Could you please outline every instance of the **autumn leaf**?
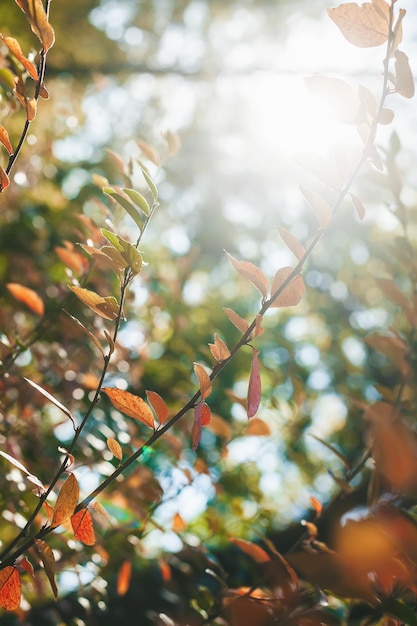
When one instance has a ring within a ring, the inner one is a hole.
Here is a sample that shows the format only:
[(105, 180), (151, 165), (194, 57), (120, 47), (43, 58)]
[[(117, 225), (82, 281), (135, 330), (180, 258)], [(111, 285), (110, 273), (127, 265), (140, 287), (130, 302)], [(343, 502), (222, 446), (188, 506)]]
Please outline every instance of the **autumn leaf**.
[(74, 534), (74, 539), (79, 541), (86, 545), (90, 546), (94, 544), (96, 540), (95, 535), (92, 519), (88, 509), (84, 508), (71, 516), (71, 523)]
[(55, 598), (56, 599), (58, 595), (58, 589), (56, 584), (55, 575), (56, 569), (55, 558), (52, 549), (43, 540), (35, 539), (35, 544), (39, 552), (42, 561), (44, 566), (45, 572), (47, 576), (51, 586), (51, 588)]
[(239, 261), (233, 257), (233, 256), (226, 252), (226, 254), (234, 267), (239, 273), (242, 276), (250, 281), (260, 292), (265, 299), (267, 296), (269, 286), (268, 281), (261, 269), (252, 263), (247, 261)]
[(284, 228), (279, 228), (279, 232), (283, 240), (299, 261), (304, 257), (305, 251), (304, 247), (294, 235)]
[(406, 98), (413, 98), (415, 91), (414, 78), (410, 67), (407, 55), (402, 52), (397, 50), (395, 53), (395, 90), (401, 95)]
[(61, 247), (59, 246), (55, 247), (55, 251), (58, 256), (63, 263), (68, 267), (78, 274), (82, 274), (87, 266), (87, 262), (86, 258), (74, 250), (74, 246), (68, 243), (67, 243), (66, 247)]
[(97, 347), (103, 356), (104, 356), (104, 352), (103, 348), (98, 340), (78, 319), (73, 316), (67, 311), (64, 308), (63, 311), (70, 319), (74, 325), (91, 339), (96, 347)]
[(262, 420), (258, 418), (254, 417), (250, 420), (244, 433), (245, 436), (267, 436), (271, 434), (271, 430), (269, 426)]
[(210, 423), (211, 419), (211, 412), (209, 407), (204, 401), (200, 401), (194, 408), (194, 419), (192, 431), (192, 449), (196, 450), (199, 444), (201, 437), (202, 432), (202, 428)]
[(2, 570), (0, 572), (0, 607), (6, 610), (12, 611), (18, 608), (20, 604), (21, 594), (20, 576), (16, 568), (12, 566), (7, 566)]
[(236, 312), (229, 308), (224, 308), (223, 310), (229, 319), (234, 325), (235, 327), (243, 333), (247, 330), (249, 326), (248, 322), (238, 315)]
[(160, 424), (163, 424), (167, 418), (169, 413), (168, 407), (162, 397), (156, 392), (147, 390), (146, 393), (148, 401), (155, 413), (158, 420)]
[(201, 397), (203, 400), (207, 398), (211, 392), (212, 387), (210, 377), (205, 368), (201, 365), (197, 363), (194, 363), (194, 372), (198, 380), (199, 384)]
[[(276, 296), (271, 304), (271, 308), (294, 306), (299, 303), (305, 291), (305, 287), (304, 282), (301, 276), (298, 275), (288, 283), (277, 297)], [(279, 269), (276, 273), (273, 279), (271, 289), (271, 299), (277, 291), (282, 287), (289, 278), (293, 272), (293, 268), (288, 266)]]
[(41, 481), (28, 470), (25, 466), (12, 456), (5, 452), (0, 450), (0, 455), (11, 463), (26, 475), (28, 479), (34, 484), (35, 484), (38, 489), (38, 493), (42, 494), (45, 492), (45, 488)]
[(217, 333), (214, 333), (214, 344), (210, 343), (208, 344), (212, 355), (216, 361), (220, 362), (225, 360), (230, 357), (230, 351), (225, 342), (221, 339)]
[(107, 445), (110, 451), (113, 455), (116, 458), (121, 461), (123, 457), (123, 454), (122, 449), (119, 443), (116, 439), (109, 437), (111, 438), (107, 438)]
[(345, 3), (335, 8), (327, 9), (327, 13), (332, 20), (338, 27), (346, 39), (355, 46), (362, 47), (373, 47), (382, 45), (387, 41), (389, 33), (389, 6), (384, 2), (367, 2), (360, 6), (355, 3)]
[(132, 562), (127, 560), (122, 563), (122, 564), (119, 570), (117, 578), (117, 594), (120, 596), (124, 596), (127, 592), (129, 588), (131, 579), (132, 569)]
[(127, 415), (139, 421), (150, 428), (154, 429), (154, 416), (152, 410), (142, 398), (127, 391), (114, 388), (105, 387), (103, 390), (107, 395), (115, 408)]
[(261, 380), (259, 366), (259, 361), (258, 357), (259, 353), (258, 349), (253, 348), (253, 353), (251, 365), (251, 370), (248, 388), (247, 401), (247, 415), (249, 419), (254, 416), (258, 410), (261, 398)]
[(0, 143), (3, 144), (7, 151), (8, 151), (9, 155), (13, 154), (13, 148), (11, 144), (7, 130), (1, 125), (0, 126)]
[(187, 525), (181, 515), (177, 512), (174, 516), (172, 522), (172, 530), (177, 533), (181, 533), (182, 532), (186, 529)]
[(150, 145), (146, 142), (140, 139), (136, 141), (139, 147), (145, 155), (153, 164), (157, 166), (159, 165), (161, 160), (159, 155), (157, 151)]
[(54, 31), (52, 27), (48, 22), (48, 18), (43, 5), (42, 0), (15, 0), (25, 14), (31, 26), (31, 29), (41, 42), (45, 51), (47, 51), (53, 46), (55, 39)]
[(113, 321), (117, 319), (119, 311), (116, 299), (107, 297), (105, 298), (92, 291), (85, 288), (74, 286), (70, 286), (70, 288), (77, 297), (88, 307), (103, 318)]
[(34, 577), (35, 573), (34, 568), (31, 562), (25, 557), (20, 561), (19, 565), (22, 569), (27, 572), (30, 576)]
[(8, 175), (4, 169), (0, 166), (0, 192), (4, 191), (9, 185), (10, 184), (10, 180)]
[(44, 305), (42, 300), (38, 294), (33, 290), (22, 285), (17, 283), (7, 283), (7, 288), (13, 297), (17, 300), (23, 303), (33, 312), (38, 315), (42, 316), (44, 313)]
[(259, 563), (263, 563), (270, 562), (271, 558), (265, 550), (256, 544), (252, 542), (238, 538), (231, 538), (230, 542), (236, 545), (246, 554), (252, 558), (255, 562)]
[(32, 62), (27, 59), (23, 53), (19, 43), (15, 38), (9, 37), (5, 37), (0, 35), (0, 38), (14, 56), (28, 72), (34, 81), (38, 81), (38, 73), (36, 68)]
[(60, 489), (54, 509), (53, 517), (51, 523), (51, 527), (56, 527), (66, 522), (73, 514), (79, 499), (79, 487), (78, 482), (74, 474), (71, 473), (66, 480)]
[(75, 424), (72, 414), (69, 409), (60, 402), (51, 394), (36, 383), (25, 377), (24, 376), (24, 380), (40, 393), (48, 400), (54, 404), (58, 408), (69, 418), (74, 426)]
[(304, 187), (305, 186), (300, 186), (300, 189), (305, 198), (307, 202), (310, 206), (315, 214), (319, 222), (322, 229), (326, 229), (330, 224), (332, 220), (333, 216), (332, 210), (329, 204), (322, 196), (315, 192)]

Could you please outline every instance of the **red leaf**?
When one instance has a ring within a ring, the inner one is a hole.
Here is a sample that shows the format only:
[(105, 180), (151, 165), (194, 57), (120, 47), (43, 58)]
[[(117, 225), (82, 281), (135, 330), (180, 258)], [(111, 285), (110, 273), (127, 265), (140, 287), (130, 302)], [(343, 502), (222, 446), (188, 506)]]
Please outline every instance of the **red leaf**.
[(201, 396), (203, 400), (208, 397), (211, 392), (212, 387), (210, 378), (207, 372), (203, 366), (197, 363), (194, 363), (194, 372), (198, 380), (200, 389)]
[(148, 401), (155, 413), (160, 424), (163, 424), (167, 418), (169, 413), (168, 407), (162, 397), (156, 392), (147, 390), (146, 393)]
[(123, 562), (118, 573), (117, 582), (117, 595), (122, 596), (126, 594), (128, 590), (130, 585), (132, 569), (132, 562), (127, 560)]
[(103, 388), (102, 390), (107, 394), (114, 407), (126, 415), (133, 418), (154, 429), (154, 416), (152, 411), (146, 402), (140, 397), (126, 391), (113, 388)]
[(31, 311), (39, 315), (44, 315), (44, 306), (43, 302), (36, 292), (20, 284), (14, 283), (7, 283), (7, 288), (14, 298), (19, 301), (24, 303)]
[(210, 423), (211, 419), (211, 412), (208, 406), (205, 402), (201, 401), (195, 406), (194, 413), (194, 420), (192, 432), (192, 449), (195, 450), (198, 446), (201, 438), (202, 428)]
[(71, 473), (60, 489), (57, 499), (51, 524), (52, 528), (58, 526), (66, 522), (72, 516), (79, 499), (79, 487), (78, 482), (74, 474)]
[(92, 519), (88, 509), (85, 508), (80, 510), (71, 517), (71, 523), (74, 533), (74, 539), (81, 541), (84, 544), (90, 546), (94, 544), (96, 540), (94, 530)]
[(21, 592), (20, 579), (19, 574), (16, 568), (12, 566), (7, 566), (2, 570), (0, 572), (0, 607), (10, 611), (17, 609), (20, 604)]
[(238, 330), (240, 330), (243, 334), (247, 330), (249, 326), (248, 322), (238, 315), (236, 312), (229, 308), (223, 308), (224, 311), (230, 320)]
[(34, 570), (33, 566), (30, 562), (25, 556), (20, 562), (19, 564), (22, 569), (28, 573), (33, 577), (34, 577)]
[(230, 541), (239, 547), (243, 552), (249, 556), (258, 563), (263, 563), (271, 561), (271, 559), (267, 552), (259, 546), (251, 542), (242, 539), (236, 538), (231, 538)]
[(247, 412), (248, 418), (253, 417), (256, 413), (259, 407), (261, 396), (261, 382), (258, 357), (259, 351), (253, 348), (253, 353), (249, 383), (248, 389), (247, 404)]
[(255, 265), (250, 262), (246, 261), (239, 261), (233, 257), (233, 256), (226, 252), (227, 255), (232, 264), (235, 268), (242, 276), (250, 281), (260, 292), (265, 299), (267, 297), (268, 289), (268, 281), (261, 269)]
[[(305, 289), (304, 283), (301, 276), (297, 274), (285, 287), (273, 301), (271, 304), (271, 308), (293, 306), (297, 305), (300, 301), (304, 293)], [(288, 266), (279, 269), (276, 273), (273, 279), (271, 289), (271, 298), (276, 293), (292, 274), (294, 268)]]

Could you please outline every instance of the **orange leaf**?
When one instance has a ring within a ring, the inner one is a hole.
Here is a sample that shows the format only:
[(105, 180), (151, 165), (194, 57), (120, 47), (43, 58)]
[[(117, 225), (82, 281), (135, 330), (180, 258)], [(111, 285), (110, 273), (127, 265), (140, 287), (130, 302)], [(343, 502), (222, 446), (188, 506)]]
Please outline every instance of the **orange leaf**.
[[(299, 275), (292, 279), (274, 299), (270, 306), (273, 308), (278, 307), (295, 306), (300, 302), (305, 290), (304, 282), (301, 276)], [(274, 276), (271, 289), (272, 294), (271, 297), (284, 285), (291, 275), (293, 271), (293, 268), (288, 266), (279, 269)]]
[(247, 401), (247, 415), (249, 419), (254, 416), (258, 410), (261, 398), (261, 382), (259, 366), (259, 358), (258, 360), (259, 351), (253, 348), (253, 352), (248, 390)]
[(271, 559), (267, 552), (262, 548), (256, 544), (242, 539), (236, 538), (231, 538), (230, 541), (239, 547), (243, 552), (249, 556), (258, 563), (263, 563), (271, 561)]
[(217, 361), (222, 361), (230, 357), (230, 351), (224, 341), (219, 337), (216, 332), (214, 335), (214, 344), (208, 344), (212, 355)]
[(117, 582), (117, 593), (120, 597), (126, 594), (129, 588), (131, 577), (132, 569), (132, 565), (131, 561), (124, 561), (118, 573)]
[(254, 418), (250, 420), (244, 433), (245, 436), (267, 436), (271, 434), (271, 430), (269, 426), (262, 420), (258, 418), (254, 417)]
[(156, 392), (147, 390), (146, 393), (148, 401), (155, 413), (160, 424), (163, 424), (167, 418), (169, 413), (168, 407), (162, 397)]
[(223, 308), (224, 311), (230, 320), (238, 330), (239, 330), (243, 333), (247, 330), (249, 326), (248, 322), (238, 315), (236, 312), (229, 308)]
[(239, 261), (233, 257), (233, 256), (226, 252), (229, 259), (232, 264), (239, 273), (242, 276), (250, 281), (260, 292), (265, 299), (267, 297), (268, 289), (268, 281), (261, 269), (252, 263), (247, 261)]
[(1, 192), (9, 186), (10, 182), (10, 180), (5, 170), (0, 166), (0, 192)]
[(327, 12), (329, 16), (338, 27), (346, 39), (355, 46), (362, 47), (372, 47), (381, 45), (387, 41), (389, 33), (389, 6), (384, 2), (379, 2), (366, 3), (361, 6), (355, 3), (345, 3), (335, 8), (328, 9)]
[(106, 388), (108, 387), (102, 389), (110, 399), (114, 407), (126, 415), (133, 418), (154, 429), (154, 416), (152, 411), (146, 402), (142, 398), (127, 391), (116, 389), (118, 388)]
[(53, 46), (55, 39), (54, 31), (48, 21), (48, 18), (43, 5), (42, 0), (16, 0), (18, 6), (22, 9), (31, 25), (31, 29), (41, 42), (45, 51), (48, 51)]
[(304, 247), (294, 235), (284, 228), (279, 228), (279, 232), (283, 240), (299, 261), (302, 259), (305, 253)]
[(60, 489), (55, 506), (51, 526), (54, 527), (58, 526), (66, 522), (73, 514), (79, 498), (79, 487), (78, 482), (74, 474), (71, 473)]
[(11, 144), (7, 130), (1, 125), (0, 126), (0, 143), (2, 143), (3, 144), (10, 155), (13, 153), (13, 148)]
[(172, 525), (172, 530), (177, 533), (181, 532), (185, 530), (187, 526), (184, 520), (181, 515), (177, 512), (174, 516), (173, 518)]
[(9, 291), (15, 299), (22, 302), (30, 309), (35, 313), (39, 315), (44, 315), (44, 306), (43, 302), (39, 296), (35, 291), (20, 284), (16, 283), (8, 283), (6, 286)]
[(26, 58), (21, 49), (19, 42), (15, 38), (9, 37), (5, 37), (1, 36), (3, 43), (8, 47), (10, 51), (28, 72), (30, 74), (34, 81), (38, 81), (38, 73), (33, 63)]
[(20, 563), (19, 564), (22, 569), (28, 573), (33, 577), (34, 577), (34, 570), (33, 566), (29, 560), (25, 557), (20, 561)]
[(58, 595), (58, 590), (55, 579), (55, 573), (56, 569), (55, 562), (55, 558), (52, 550), (43, 540), (35, 539), (35, 543), (39, 551), (40, 556), (44, 566), (45, 572), (49, 580), (55, 599)]
[(122, 449), (119, 443), (116, 439), (112, 438), (107, 438), (107, 444), (110, 451), (113, 455), (116, 458), (121, 461), (123, 457)]
[(315, 192), (308, 189), (300, 185), (300, 189), (304, 196), (306, 200), (314, 212), (319, 222), (322, 229), (326, 229), (330, 225), (333, 216), (331, 207), (325, 199), (321, 196)]
[(311, 504), (313, 507), (318, 517), (321, 515), (323, 508), (323, 506), (319, 500), (312, 496), (310, 499)]
[(200, 389), (201, 396), (203, 400), (208, 397), (211, 392), (212, 387), (210, 378), (207, 372), (203, 366), (197, 363), (194, 363), (194, 372), (198, 380)]
[(21, 591), (19, 574), (16, 568), (12, 566), (7, 566), (2, 570), (0, 572), (0, 607), (10, 611), (17, 609), (20, 605)]
[(103, 318), (113, 321), (118, 318), (118, 307), (115, 299), (105, 298), (90, 290), (83, 288), (74, 286), (70, 286), (70, 288), (81, 301), (92, 310)]
[(88, 509), (85, 508), (72, 515), (71, 519), (71, 523), (74, 533), (74, 539), (81, 541), (84, 544), (90, 546), (94, 544), (96, 540), (94, 530), (92, 519)]
[(78, 274), (81, 274), (84, 270), (86, 266), (86, 261), (85, 257), (74, 251), (67, 248), (55, 246), (55, 251), (58, 256), (63, 263)]

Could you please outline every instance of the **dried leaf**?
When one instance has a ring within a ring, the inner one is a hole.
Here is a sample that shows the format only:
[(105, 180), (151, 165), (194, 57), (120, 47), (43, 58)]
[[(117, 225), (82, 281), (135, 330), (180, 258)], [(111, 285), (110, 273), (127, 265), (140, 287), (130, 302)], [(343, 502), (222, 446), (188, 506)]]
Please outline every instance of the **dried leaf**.
[(279, 228), (279, 232), (283, 240), (299, 261), (304, 257), (305, 253), (305, 248), (294, 235), (284, 228)]
[(8, 283), (6, 286), (9, 291), (15, 299), (23, 303), (33, 312), (38, 315), (42, 316), (44, 313), (44, 305), (42, 300), (39, 296), (35, 291), (20, 284), (16, 283)]
[(10, 184), (10, 180), (8, 175), (4, 169), (0, 166), (0, 192), (4, 191), (9, 185)]
[(11, 144), (7, 130), (1, 125), (0, 126), (0, 143), (4, 145), (9, 154), (9, 155), (13, 154), (13, 148)]
[(120, 596), (124, 596), (127, 592), (129, 588), (131, 579), (132, 569), (132, 562), (125, 560), (122, 564), (119, 570), (117, 578), (117, 594)]
[(44, 566), (45, 572), (47, 576), (51, 586), (51, 588), (55, 598), (56, 599), (58, 595), (58, 589), (56, 584), (55, 575), (56, 569), (55, 560), (52, 549), (43, 541), (35, 538), (35, 544), (39, 552), (42, 561)]
[(19, 43), (15, 38), (9, 37), (4, 37), (0, 35), (0, 38), (14, 56), (28, 72), (34, 81), (38, 81), (38, 73), (36, 68), (32, 62), (27, 59), (23, 53)]
[(245, 436), (268, 436), (272, 433), (270, 427), (266, 423), (266, 422), (258, 418), (254, 417), (254, 418), (250, 420), (244, 433)]
[(85, 508), (72, 515), (71, 519), (71, 523), (74, 534), (74, 539), (79, 541), (86, 545), (90, 546), (94, 544), (96, 540), (95, 535), (92, 519), (90, 514), (87, 508)]
[(160, 424), (164, 423), (168, 417), (169, 411), (168, 407), (162, 397), (156, 392), (147, 390), (146, 393), (148, 401), (155, 413)]
[(247, 400), (247, 415), (249, 419), (254, 416), (258, 410), (261, 398), (261, 381), (258, 356), (259, 352), (257, 349), (253, 348), (253, 353), (251, 365), (251, 371), (249, 380)]
[(21, 592), (20, 577), (16, 568), (12, 566), (7, 566), (2, 570), (0, 572), (0, 608), (11, 611), (15, 610), (20, 606)]
[(70, 286), (70, 288), (81, 301), (92, 310), (103, 318), (113, 321), (117, 319), (118, 315), (118, 306), (114, 307), (115, 299), (107, 297), (103, 298), (93, 291), (80, 287), (74, 286)]
[[(304, 282), (301, 276), (297, 274), (274, 299), (271, 304), (271, 308), (294, 306), (299, 303), (305, 291), (305, 287)], [(279, 291), (293, 273), (294, 268), (288, 266), (279, 269), (276, 273), (273, 279), (271, 289), (271, 299)]]
[(201, 397), (203, 400), (207, 398), (211, 392), (212, 387), (210, 377), (206, 370), (203, 366), (198, 363), (194, 363), (194, 372), (198, 380), (199, 384)]
[(106, 387), (102, 389), (107, 395), (115, 408), (127, 415), (141, 422), (145, 425), (153, 429), (154, 429), (154, 416), (152, 411), (146, 402), (142, 398), (127, 391)]
[(122, 448), (117, 440), (113, 438), (107, 438), (107, 445), (110, 451), (113, 455), (116, 458), (120, 461), (122, 460), (123, 456)]
[(366, 212), (365, 208), (360, 198), (354, 194), (351, 193), (349, 194), (357, 214), (360, 219), (363, 220), (365, 216)]
[(387, 41), (389, 33), (389, 6), (384, 2), (359, 4), (353, 3), (345, 3), (335, 8), (327, 9), (327, 13), (332, 20), (338, 27), (346, 39), (355, 46), (362, 47), (370, 47), (379, 46), (383, 44)]
[(68, 267), (78, 274), (82, 274), (86, 268), (86, 258), (74, 250), (71, 250), (66, 247), (55, 247), (55, 251), (58, 256), (63, 263)]
[(241, 331), (243, 334), (249, 327), (249, 326), (248, 322), (238, 315), (236, 312), (229, 308), (224, 308), (223, 310), (227, 316), (237, 329)]
[(413, 98), (415, 91), (414, 78), (410, 67), (407, 55), (402, 52), (397, 50), (395, 53), (395, 86), (397, 93), (406, 98)]
[(212, 355), (216, 361), (220, 362), (225, 360), (230, 357), (230, 351), (224, 341), (219, 337), (216, 332), (214, 335), (214, 344), (208, 344)]
[(69, 409), (66, 407), (47, 391), (40, 386), (36, 383), (32, 381), (25, 377), (24, 376), (24, 380), (51, 402), (58, 408), (69, 418), (75, 426), (75, 423), (73, 417)]
[(330, 224), (332, 220), (333, 216), (332, 210), (330, 206), (326, 200), (320, 195), (315, 192), (308, 189), (304, 187), (300, 186), (300, 189), (306, 200), (314, 212), (319, 222), (322, 229), (326, 229)]
[(42, 43), (45, 52), (49, 50), (53, 45), (55, 40), (54, 30), (49, 23), (42, 1), (42, 0), (15, 0), (25, 14), (30, 23), (32, 30)]
[(252, 542), (238, 538), (231, 538), (230, 541), (239, 547), (244, 553), (252, 558), (255, 562), (259, 563), (263, 563), (270, 562), (271, 558), (265, 550), (256, 544)]
[(252, 263), (247, 261), (239, 261), (233, 257), (233, 256), (226, 252), (229, 259), (232, 264), (239, 273), (242, 276), (250, 281), (260, 292), (265, 299), (268, 293), (268, 287), (269, 289), (268, 281), (261, 269)]
[(79, 499), (79, 487), (78, 482), (74, 474), (71, 473), (63, 484), (59, 492), (55, 506), (51, 526), (56, 527), (66, 522), (73, 514)]

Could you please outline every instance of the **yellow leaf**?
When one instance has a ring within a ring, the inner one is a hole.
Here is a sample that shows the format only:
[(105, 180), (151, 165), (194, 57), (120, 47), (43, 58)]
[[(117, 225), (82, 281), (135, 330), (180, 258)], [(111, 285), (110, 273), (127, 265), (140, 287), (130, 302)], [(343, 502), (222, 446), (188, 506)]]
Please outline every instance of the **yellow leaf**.
[(79, 487), (78, 482), (74, 474), (71, 473), (60, 489), (55, 506), (51, 526), (54, 527), (58, 526), (66, 522), (73, 514), (79, 499)]
[(108, 438), (107, 440), (107, 444), (110, 451), (113, 455), (113, 456), (119, 460), (122, 460), (123, 455), (121, 446), (117, 440), (113, 438)]
[(41, 42), (45, 51), (47, 51), (53, 46), (55, 39), (54, 31), (52, 27), (48, 22), (48, 18), (43, 5), (42, 0), (15, 0), (24, 13), (29, 21), (32, 30)]
[(44, 566), (45, 572), (49, 580), (55, 599), (58, 595), (58, 590), (55, 579), (55, 573), (56, 569), (55, 564), (55, 560), (52, 549), (43, 541), (35, 538), (35, 544), (38, 549), (40, 556)]
[(154, 416), (152, 410), (142, 398), (124, 390), (120, 390), (116, 388), (106, 388), (108, 387), (102, 389), (108, 396), (114, 407), (126, 415), (133, 418), (154, 429)]
[(389, 6), (382, 0), (378, 0), (377, 2), (365, 3), (360, 6), (355, 3), (345, 3), (335, 8), (328, 9), (327, 12), (329, 16), (338, 27), (346, 39), (355, 46), (362, 47), (373, 47), (382, 45), (387, 41), (389, 33)]
[(92, 310), (103, 318), (113, 321), (118, 317), (118, 307), (116, 308), (114, 304), (115, 300), (101, 297), (96, 293), (90, 290), (83, 288), (74, 286), (70, 286), (70, 288), (78, 298)]

